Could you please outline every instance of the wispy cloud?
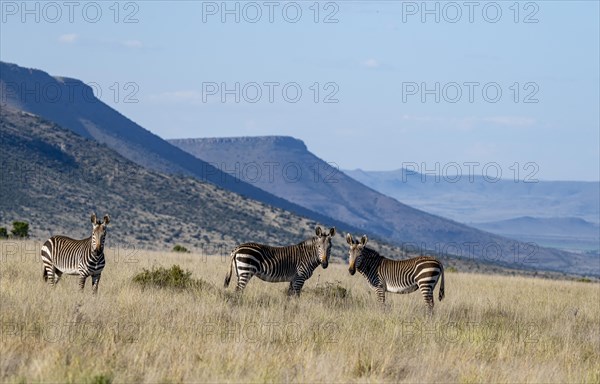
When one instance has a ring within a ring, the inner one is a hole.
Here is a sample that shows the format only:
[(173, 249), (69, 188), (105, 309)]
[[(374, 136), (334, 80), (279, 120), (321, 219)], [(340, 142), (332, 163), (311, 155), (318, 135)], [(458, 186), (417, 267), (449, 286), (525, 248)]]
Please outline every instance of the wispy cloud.
[(490, 117), (482, 118), (482, 121), (488, 123), (504, 126), (515, 127), (528, 127), (532, 126), (536, 123), (535, 119), (530, 117), (516, 116), (494, 116)]
[(163, 92), (158, 94), (149, 95), (149, 99), (151, 101), (158, 102), (183, 104), (199, 105), (204, 104), (202, 101), (202, 93), (194, 90), (180, 90), (176, 91)]
[(144, 45), (141, 41), (137, 40), (126, 40), (121, 42), (121, 45), (128, 48), (133, 48), (137, 49), (145, 47), (144, 46)]
[(361, 63), (361, 66), (368, 68), (379, 68), (381, 65), (379, 61), (373, 58), (369, 58)]
[(136, 39), (116, 40), (108, 40), (100, 38), (101, 39), (90, 37), (83, 37), (75, 33), (71, 33), (67, 34), (63, 34), (58, 37), (58, 42), (62, 44), (72, 44), (76, 43), (91, 46), (102, 46), (108, 48), (130, 49), (135, 50), (149, 48), (141, 41)]
[(69, 34), (64, 34), (59, 36), (58, 40), (60, 43), (69, 44), (75, 43), (77, 41), (79, 37), (77, 34), (73, 33)]
[(470, 130), (478, 128), (494, 127), (519, 128), (526, 128), (534, 126), (537, 122), (535, 118), (520, 116), (491, 116), (479, 117), (475, 116), (455, 117), (431, 116), (403, 115), (401, 120), (410, 121), (439, 128), (466, 130)]

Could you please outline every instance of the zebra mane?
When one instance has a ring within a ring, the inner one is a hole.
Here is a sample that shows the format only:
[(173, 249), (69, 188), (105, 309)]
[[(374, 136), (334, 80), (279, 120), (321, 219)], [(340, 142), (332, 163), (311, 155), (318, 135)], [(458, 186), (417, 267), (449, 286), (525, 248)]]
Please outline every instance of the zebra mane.
[(368, 247), (364, 247), (361, 253), (363, 257), (368, 258), (381, 258), (388, 259), (387, 257), (383, 256), (377, 251), (373, 249)]
[(297, 246), (306, 246), (311, 247), (309, 246), (314, 246), (318, 237), (317, 236), (313, 236), (309, 238), (304, 240), (297, 244)]

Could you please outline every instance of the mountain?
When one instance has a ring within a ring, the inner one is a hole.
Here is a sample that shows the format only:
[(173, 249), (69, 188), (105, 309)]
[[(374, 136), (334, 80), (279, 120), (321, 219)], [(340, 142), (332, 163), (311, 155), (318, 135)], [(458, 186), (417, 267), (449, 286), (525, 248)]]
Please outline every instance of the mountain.
[[(144, 249), (170, 249), (177, 243), (200, 255), (220, 255), (225, 267), (229, 259), (229, 253), (236, 244), (248, 241), (255, 241), (276, 245), (284, 245), (297, 243), (313, 235), (316, 222), (241, 196), (193, 177), (162, 174), (146, 169), (123, 157), (103, 144), (87, 139), (38, 116), (0, 104), (0, 226), (9, 227), (13, 221), (27, 221), (30, 225), (30, 236), (40, 244), (52, 235), (63, 234), (76, 238), (84, 238), (90, 235), (89, 214), (95, 211), (98, 215), (111, 214), (108, 242), (116, 262), (152, 262), (145, 257)], [(490, 263), (452, 257), (443, 260), (447, 268), (484, 273), (543, 275), (550, 278), (569, 277), (563, 274), (515, 271)], [(332, 258), (340, 261), (348, 254), (343, 230), (339, 230), (333, 241)], [(369, 243), (384, 254), (393, 257), (411, 257), (397, 247), (372, 239)], [(39, 263), (39, 247), (25, 250), (30, 260)], [(8, 244), (0, 246), (0, 259), (10, 256), (13, 245)]]
[(600, 268), (586, 256), (522, 243), (489, 233), (415, 209), (365, 186), (309, 152), (302, 141), (289, 137), (261, 137), (177, 139), (169, 142), (188, 152), (229, 172), (244, 181), (252, 184), (280, 197), (362, 229), (364, 233), (374, 234), (387, 241), (415, 250), (433, 250), (440, 254), (456, 254), (478, 260), (492, 261), (518, 268), (569, 271), (585, 269), (585, 273), (599, 274)]
[(587, 249), (585, 250), (600, 252), (600, 225), (586, 221), (580, 218), (570, 217), (540, 218), (526, 216), (511, 219), (489, 222), (472, 224), (476, 228), (518, 239), (567, 248), (570, 246), (575, 249)]
[(379, 171), (345, 170), (345, 174), (378, 191), (417, 208), (464, 223), (486, 222), (510, 219), (522, 216), (545, 218), (562, 217), (574, 217), (595, 223), (600, 222), (600, 182), (556, 181), (537, 181), (522, 174), (519, 180), (503, 179), (493, 182), (476, 172), (473, 178), (464, 175), (456, 180), (452, 177), (440, 177), (436, 180), (433, 175), (427, 175), (404, 169), (393, 171)]
[[(105, 145), (123, 157), (162, 177), (173, 176), (190, 176), (249, 199), (258, 201), (331, 226), (356, 233), (364, 232), (417, 252), (431, 249), (439, 255), (453, 254), (520, 268), (539, 269), (586, 273), (577, 267), (581, 256), (541, 248), (523, 252), (524, 245), (418, 211), (367, 188), (327, 165), (309, 153), (308, 160), (316, 160), (313, 167), (305, 168), (306, 164), (282, 163), (285, 172), (286, 193), (277, 196), (267, 191), (277, 183), (267, 181), (266, 186), (251, 178), (252, 168), (240, 168), (240, 172), (230, 166), (227, 159), (216, 167), (170, 144), (136, 124), (93, 97), (93, 91), (79, 80), (61, 77), (53, 77), (42, 71), (23, 68), (13, 64), (0, 63), (0, 100), (4, 105), (37, 115), (83, 137)], [(30, 199), (14, 208), (33, 218), (46, 217), (46, 211), (41, 204), (34, 210), (36, 199)], [(11, 185), (3, 183), (6, 193), (20, 203), (29, 196), (27, 187), (21, 189), (23, 196), (15, 195)], [(166, 207), (174, 203), (168, 187), (154, 204)], [(41, 141), (32, 147), (46, 149), (60, 158), (61, 154)], [(281, 197), (299, 190), (294, 199), (307, 202), (304, 206)], [(228, 227), (220, 226), (214, 230), (215, 236), (226, 236)], [(302, 187), (310, 174), (312, 181), (308, 184), (319, 185), (317, 189)], [(86, 175), (98, 167), (73, 168)], [(152, 241), (152, 237), (129, 228), (129, 233), (148, 238)], [(295, 146), (286, 155), (293, 156), (294, 151), (299, 151), (301, 146)], [(533, 263), (532, 255), (540, 258), (540, 263)], [(65, 183), (64, 190), (69, 190), (73, 186)], [(244, 147), (243, 151), (252, 152), (253, 148)], [(70, 179), (75, 186), (80, 180)], [(175, 226), (179, 221), (174, 219), (170, 222)], [(51, 203), (47, 196), (42, 202)], [(297, 188), (286, 188), (294, 183)], [(242, 208), (238, 215), (246, 214)], [(336, 181), (339, 173), (341, 184)], [(12, 215), (19, 212), (6, 211)], [(490, 257), (490, 249), (495, 252)], [(202, 204), (211, 204), (203, 200)]]
[(279, 244), (296, 243), (312, 234), (316, 222), (241, 196), (196, 178), (161, 174), (144, 168), (125, 158), (106, 146), (78, 135), (38, 116), (3, 105), (0, 111), (0, 226), (7, 226), (14, 220), (24, 220), (30, 223), (32, 237), (42, 240), (52, 235), (62, 233), (79, 239), (90, 235), (89, 214), (94, 211), (99, 215), (111, 214), (109, 240), (113, 246), (162, 249), (171, 248), (177, 242), (195, 250), (226, 255), (236, 243), (250, 240)]
[(170, 144), (158, 136), (153, 134), (108, 106), (95, 97), (92, 88), (79, 80), (65, 77), (53, 77), (40, 70), (24, 68), (14, 64), (0, 62), (0, 102), (13, 107), (42, 117), (74, 132), (83, 137), (103, 143), (124, 157), (145, 168), (163, 173), (189, 175), (252, 199), (310, 218), (315, 221), (326, 222), (339, 227), (344, 224), (329, 218), (266, 192), (250, 184), (242, 182), (226, 173)]

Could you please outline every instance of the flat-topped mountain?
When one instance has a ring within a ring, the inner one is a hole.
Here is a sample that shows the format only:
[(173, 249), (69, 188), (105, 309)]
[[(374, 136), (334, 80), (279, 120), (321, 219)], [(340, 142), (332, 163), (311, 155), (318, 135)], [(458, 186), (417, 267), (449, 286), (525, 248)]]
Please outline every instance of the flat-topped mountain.
[(63, 77), (54, 77), (40, 70), (26, 68), (0, 61), (0, 102), (18, 109), (40, 116), (80, 135), (106, 145), (124, 157), (148, 169), (169, 174), (179, 174), (193, 176), (249, 198), (305, 216), (317, 221), (326, 222), (339, 226), (343, 224), (273, 195), (240, 180), (170, 144), (158, 136), (145, 129), (102, 102), (94, 96), (92, 88), (79, 80)]
[[(253, 241), (284, 245), (296, 243), (312, 235), (316, 222), (244, 197), (195, 178), (161, 174), (144, 168), (125, 158), (106, 146), (78, 135), (38, 116), (3, 105), (0, 112), (0, 197), (0, 226), (6, 226), (16, 219), (30, 222), (32, 238), (42, 239), (58, 233), (81, 238), (89, 236), (89, 214), (94, 211), (101, 215), (109, 213), (111, 217), (109, 240), (113, 246), (134, 246), (139, 248), (170, 249), (175, 243), (183, 244), (198, 252), (226, 255), (238, 242)], [(340, 234), (337, 243), (341, 244), (343, 240)], [(341, 250), (335, 253), (340, 256)]]

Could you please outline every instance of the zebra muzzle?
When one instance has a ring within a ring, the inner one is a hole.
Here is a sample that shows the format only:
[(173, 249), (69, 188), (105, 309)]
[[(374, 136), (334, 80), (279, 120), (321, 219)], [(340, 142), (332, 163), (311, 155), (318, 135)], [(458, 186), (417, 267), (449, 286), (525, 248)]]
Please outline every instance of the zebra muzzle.
[(349, 271), (350, 275), (354, 275), (355, 273), (355, 268), (349, 268)]

